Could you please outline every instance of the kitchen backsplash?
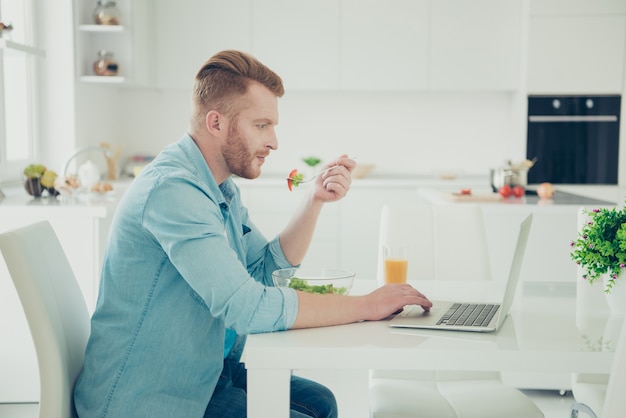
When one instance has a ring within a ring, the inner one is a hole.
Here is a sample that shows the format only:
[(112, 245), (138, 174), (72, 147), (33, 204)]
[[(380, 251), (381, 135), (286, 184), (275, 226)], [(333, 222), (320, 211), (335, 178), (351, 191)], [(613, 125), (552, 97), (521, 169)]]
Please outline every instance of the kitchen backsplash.
[[(297, 166), (302, 157), (316, 155), (328, 162), (343, 152), (356, 157), (362, 162), (375, 163), (377, 173), (437, 174), (442, 171), (450, 171), (466, 174), (485, 174), (492, 167), (501, 165), (506, 159), (522, 159), (526, 134), (513, 127), (523, 125), (526, 121), (512, 120), (515, 95), (503, 93), (343, 93), (339, 92), (317, 93), (291, 92), (287, 91), (286, 95), (279, 100), (278, 151), (272, 153), (264, 167), (264, 174), (280, 173)], [(79, 93), (89, 97), (92, 107), (77, 109), (78, 137), (81, 144), (96, 144), (104, 141), (114, 144), (123, 142), (125, 155), (158, 153), (164, 146), (178, 139), (188, 126), (190, 103), (190, 92), (182, 90), (130, 89), (106, 90), (91, 86), (80, 86)], [(94, 130), (93, 126), (102, 126), (103, 118), (108, 121), (105, 130)]]

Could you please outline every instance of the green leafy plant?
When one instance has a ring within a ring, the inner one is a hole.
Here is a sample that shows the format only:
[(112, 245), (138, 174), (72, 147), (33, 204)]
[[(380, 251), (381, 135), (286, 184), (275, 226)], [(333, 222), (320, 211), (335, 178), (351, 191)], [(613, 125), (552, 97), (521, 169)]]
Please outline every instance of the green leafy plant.
[(615, 281), (626, 267), (626, 208), (599, 208), (584, 212), (589, 216), (589, 220), (579, 231), (577, 239), (571, 243), (572, 248), (571, 257), (583, 270), (583, 276), (590, 284), (605, 274), (609, 275), (605, 288), (605, 293), (610, 293)]
[(346, 293), (347, 289), (346, 287), (336, 287), (332, 284), (320, 285), (309, 285), (305, 280), (294, 277), (289, 281), (288, 287), (298, 290), (310, 293), (325, 294), (330, 293), (337, 294), (341, 295)]
[(44, 174), (46, 172), (46, 168), (44, 165), (38, 164), (31, 164), (26, 167), (25, 168), (23, 172), (26, 177), (31, 179), (34, 178), (41, 178)]
[(317, 157), (313, 156), (309, 156), (311, 157), (302, 158), (302, 161), (310, 167), (314, 167), (321, 163), (321, 159)]

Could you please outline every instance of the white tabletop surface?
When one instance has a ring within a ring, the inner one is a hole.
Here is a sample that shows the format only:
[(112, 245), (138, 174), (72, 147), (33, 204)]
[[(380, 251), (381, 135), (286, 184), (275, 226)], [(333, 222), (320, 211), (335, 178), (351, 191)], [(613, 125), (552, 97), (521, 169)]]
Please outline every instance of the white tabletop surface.
[[(244, 355), (244, 361), (248, 370), (248, 417), (270, 416), (279, 418), (288, 416), (288, 384), (291, 371), (299, 369), (367, 370), (372, 369), (482, 370), (538, 372), (572, 372), (609, 373), (613, 355), (606, 351), (597, 351), (594, 342), (602, 338), (609, 319), (602, 316), (586, 318), (585, 322), (576, 319), (575, 284), (526, 283), (518, 289), (515, 305), (500, 331), (485, 334), (462, 332), (395, 329), (388, 326), (388, 320), (356, 323), (347, 325), (253, 335), (249, 336)], [(446, 291), (425, 285), (420, 287), (432, 300), (444, 293), (452, 297), (469, 293), (478, 296), (500, 291), (491, 287), (466, 289), (448, 282)]]

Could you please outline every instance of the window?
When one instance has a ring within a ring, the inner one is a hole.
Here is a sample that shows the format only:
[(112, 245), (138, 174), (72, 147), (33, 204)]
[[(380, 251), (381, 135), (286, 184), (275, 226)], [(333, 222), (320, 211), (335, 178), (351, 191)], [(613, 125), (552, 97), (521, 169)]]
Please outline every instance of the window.
[(36, 133), (36, 111), (37, 107), (36, 70), (40, 52), (36, 49), (27, 45), (33, 45), (35, 21), (33, 0), (0, 0), (0, 22), (10, 25), (14, 28), (10, 32), (4, 31), (0, 40), (0, 183), (18, 179), (24, 166), (33, 159)]

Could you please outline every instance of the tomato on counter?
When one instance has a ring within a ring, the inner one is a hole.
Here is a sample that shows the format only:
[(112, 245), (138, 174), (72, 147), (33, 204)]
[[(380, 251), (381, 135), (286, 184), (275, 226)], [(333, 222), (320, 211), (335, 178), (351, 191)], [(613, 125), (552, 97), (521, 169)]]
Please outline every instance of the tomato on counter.
[(515, 197), (521, 197), (525, 195), (525, 190), (523, 186), (517, 185), (513, 187), (512, 192)]
[(512, 189), (510, 185), (506, 184), (505, 184), (498, 189), (498, 193), (502, 196), (506, 198), (508, 198), (512, 193)]

